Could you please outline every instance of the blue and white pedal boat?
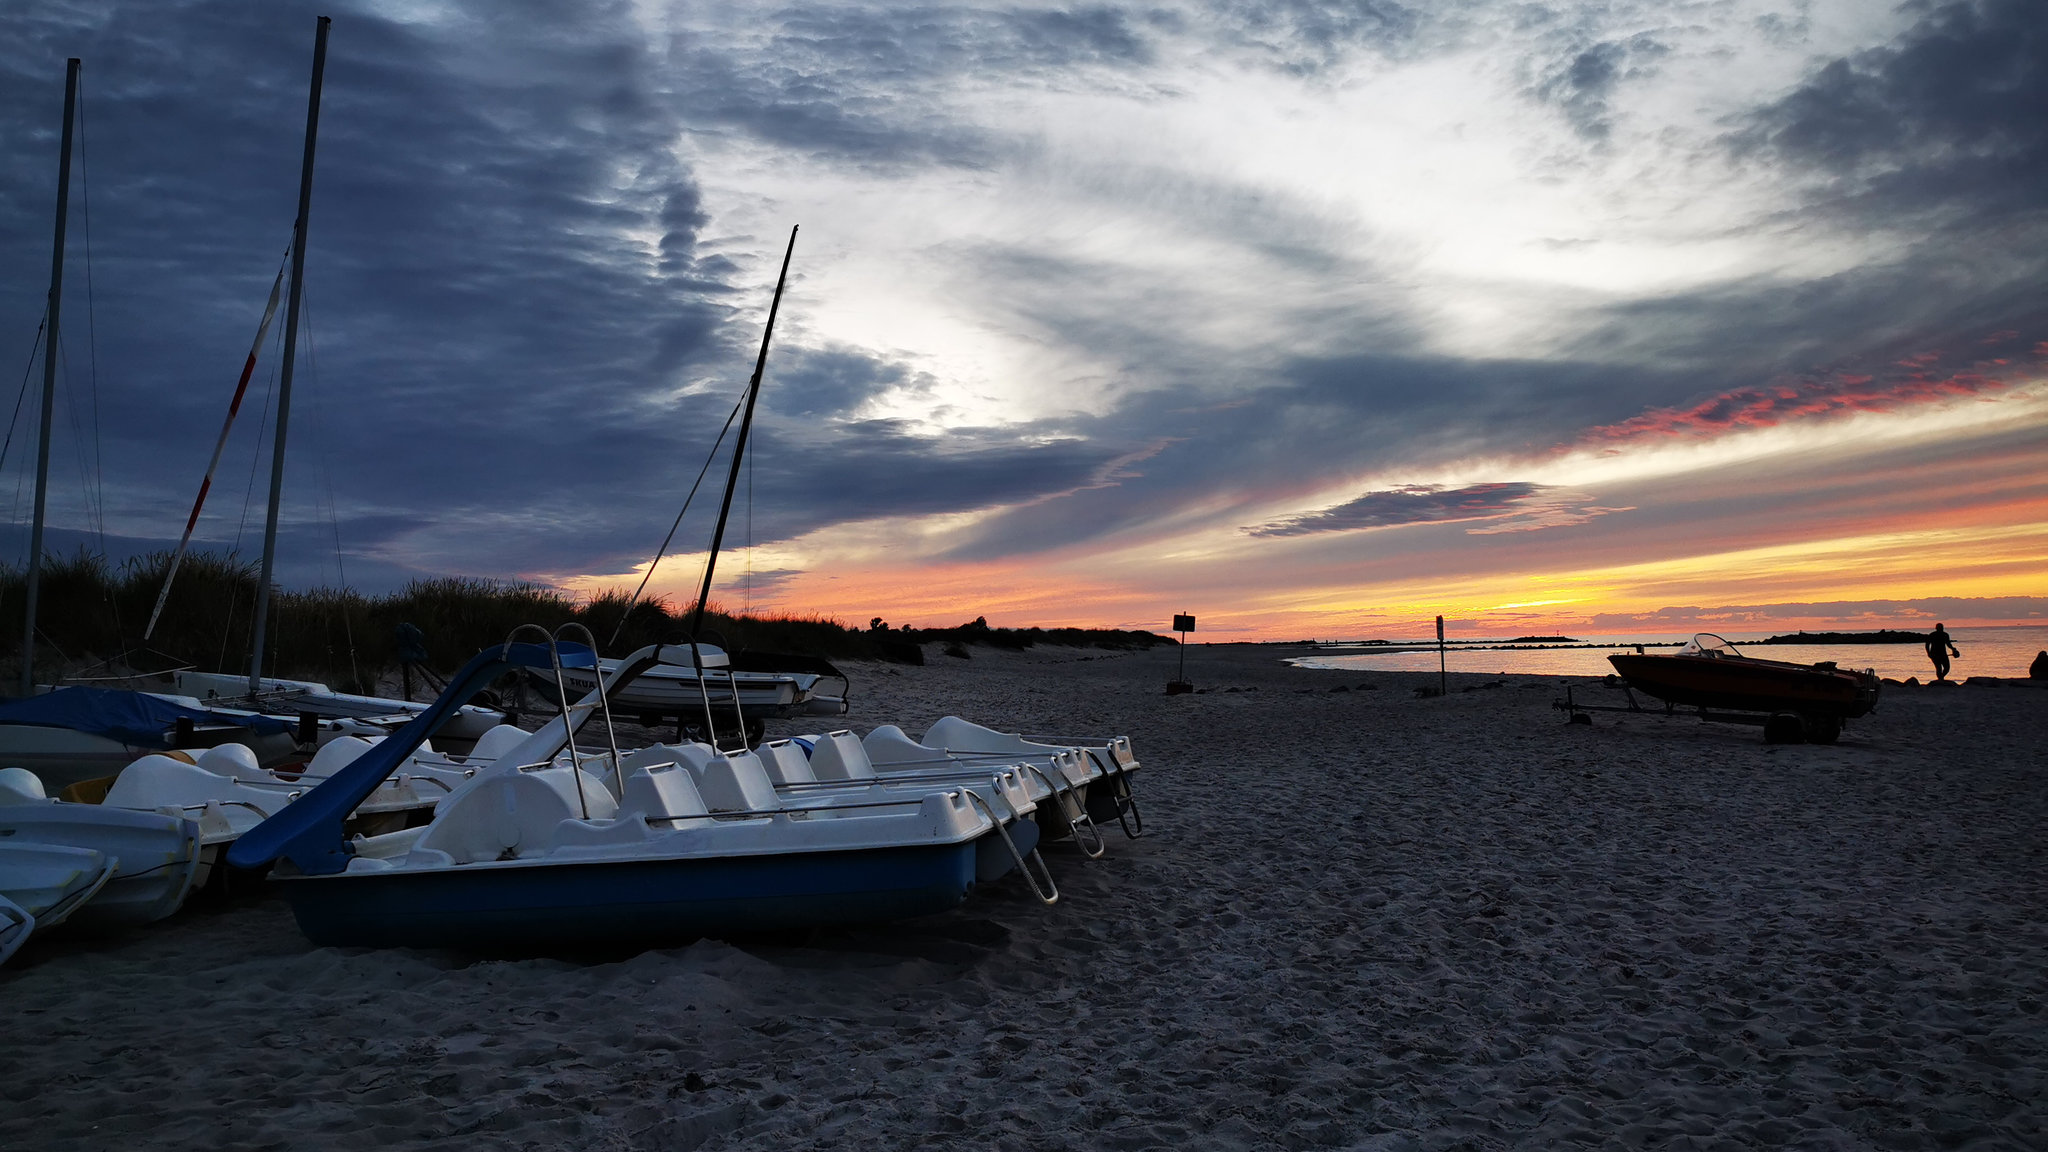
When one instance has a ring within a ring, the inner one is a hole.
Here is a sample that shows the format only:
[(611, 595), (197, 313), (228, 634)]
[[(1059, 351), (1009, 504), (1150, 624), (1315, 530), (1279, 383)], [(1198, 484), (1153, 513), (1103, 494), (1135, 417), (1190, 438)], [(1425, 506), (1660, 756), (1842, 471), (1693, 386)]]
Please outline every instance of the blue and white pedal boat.
[(775, 792), (757, 756), (697, 745), (613, 752), (588, 768), (565, 763), (577, 728), (596, 714), (610, 715), (604, 697), (645, 669), (678, 661), (675, 646), (650, 646), (620, 661), (592, 695), (470, 777), (442, 800), (427, 826), (378, 837), (345, 839), (341, 819), (407, 757), (437, 717), (508, 668), (596, 662), (588, 647), (507, 643), (472, 660), (433, 707), (235, 843), (228, 860), (245, 869), (271, 864), (303, 931), (318, 944), (542, 952), (669, 943), (700, 937), (886, 920), (947, 910), (970, 895), (992, 850), (1019, 866), (1034, 852), (1005, 831), (1017, 816), (974, 788), (958, 787), (793, 803)]

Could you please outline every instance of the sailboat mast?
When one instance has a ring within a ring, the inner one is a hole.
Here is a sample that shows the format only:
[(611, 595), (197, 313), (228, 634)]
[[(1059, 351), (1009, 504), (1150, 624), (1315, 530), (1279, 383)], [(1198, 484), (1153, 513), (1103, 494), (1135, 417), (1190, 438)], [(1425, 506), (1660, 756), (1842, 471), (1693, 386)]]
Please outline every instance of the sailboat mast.
[(298, 205), (294, 233), (287, 314), (281, 364), (273, 458), (260, 578), (256, 596), (249, 689), (252, 696), (261, 690), (263, 656), (281, 502), (290, 400), (302, 295), (305, 252), (326, 49), (331, 18), (323, 16), (318, 18)]
[(71, 57), (67, 62), (51, 278), (47, 306), (47, 322), (33, 515), (25, 584), (25, 624), (20, 673), (20, 695), (26, 697), (34, 691), (33, 661), (38, 607), (39, 580), (43, 550), (48, 473), (54, 402), (55, 378), (59, 349), (60, 315), (74, 119), (81, 60)]
[(793, 226), (773, 297), (764, 335), (746, 397), (746, 404), (704, 574), (702, 588), (690, 622), (689, 635), (694, 640), (698, 633), (706, 608), (722, 540), (747, 443), (777, 314), (798, 230), (797, 226)]

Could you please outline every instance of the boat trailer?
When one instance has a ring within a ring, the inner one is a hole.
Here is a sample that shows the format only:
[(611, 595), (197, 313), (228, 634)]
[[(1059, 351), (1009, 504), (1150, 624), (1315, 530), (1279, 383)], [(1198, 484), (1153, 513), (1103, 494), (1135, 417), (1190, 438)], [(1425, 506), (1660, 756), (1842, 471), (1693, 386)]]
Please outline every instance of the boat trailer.
[(1611, 675), (1605, 681), (1607, 686), (1620, 688), (1628, 700), (1627, 706), (1577, 703), (1572, 685), (1567, 685), (1564, 699), (1553, 701), (1553, 708), (1567, 713), (1567, 724), (1591, 724), (1591, 712), (1610, 712), (1673, 716), (1696, 715), (1700, 721), (1761, 727), (1766, 743), (1801, 743), (1834, 744), (1840, 735), (1843, 723), (1839, 717), (1785, 712), (1746, 712), (1688, 708), (1681, 712), (1679, 706), (1667, 701), (1659, 708), (1643, 706), (1625, 679)]

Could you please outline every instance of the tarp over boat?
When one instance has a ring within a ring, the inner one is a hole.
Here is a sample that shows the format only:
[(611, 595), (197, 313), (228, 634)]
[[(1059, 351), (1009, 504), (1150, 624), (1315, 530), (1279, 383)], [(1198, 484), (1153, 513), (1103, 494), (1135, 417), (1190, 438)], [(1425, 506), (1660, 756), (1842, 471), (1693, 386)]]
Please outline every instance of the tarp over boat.
[(190, 707), (147, 693), (126, 690), (74, 686), (55, 689), (49, 693), (0, 703), (0, 725), (27, 725), (62, 728), (107, 737), (137, 747), (170, 748), (169, 734), (182, 719), (197, 725), (244, 727), (259, 735), (291, 732), (292, 723), (282, 718), (244, 713), (227, 713)]

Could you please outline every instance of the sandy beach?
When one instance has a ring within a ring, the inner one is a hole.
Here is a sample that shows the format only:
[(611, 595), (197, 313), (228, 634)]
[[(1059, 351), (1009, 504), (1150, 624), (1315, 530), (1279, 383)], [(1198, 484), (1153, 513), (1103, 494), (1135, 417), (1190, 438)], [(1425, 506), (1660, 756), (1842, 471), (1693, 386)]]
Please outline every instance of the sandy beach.
[(1196, 646), (1187, 657), (1198, 695), (1163, 696), (1176, 655), (1045, 648), (952, 659), (929, 647), (928, 666), (856, 665), (851, 728), (897, 722), (914, 734), (948, 712), (1012, 730), (1129, 733), (1140, 754), (1144, 839), (1112, 834), (1105, 859), (1047, 849), (1063, 900), (1041, 907), (1013, 875), (944, 916), (772, 945), (711, 942), (605, 961), (481, 960), (455, 954), (310, 948), (276, 899), (216, 903), (112, 940), (52, 934), (0, 969), (0, 1148), (316, 1149), (1319, 1148), (1387, 1150), (1605, 1144), (1635, 1147), (2038, 1148), (2048, 1144), (2048, 692), (2031, 686), (1894, 688), (1833, 747), (1764, 745), (1757, 729), (1603, 713), (1591, 727), (1563, 723), (1557, 678), (1454, 676), (1447, 697), (1415, 695), (1435, 674), (1310, 671), (1284, 666), (1282, 647)]

